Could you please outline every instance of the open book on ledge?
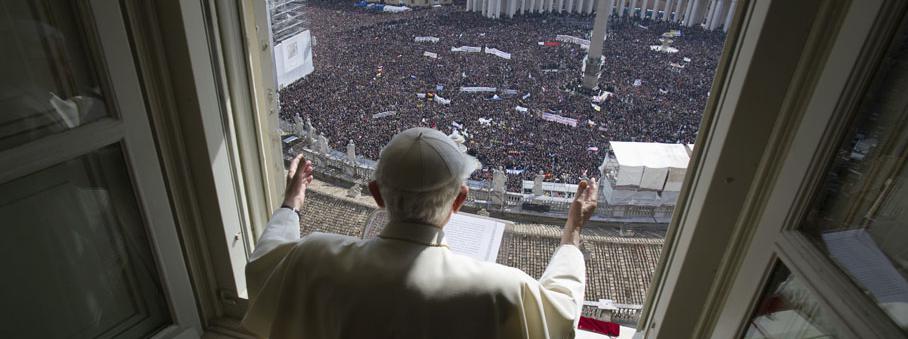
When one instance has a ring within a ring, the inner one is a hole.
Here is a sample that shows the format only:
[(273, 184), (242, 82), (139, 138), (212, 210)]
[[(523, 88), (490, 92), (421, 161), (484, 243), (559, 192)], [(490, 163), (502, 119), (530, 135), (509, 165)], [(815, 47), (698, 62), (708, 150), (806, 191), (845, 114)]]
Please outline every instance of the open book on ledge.
[[(465, 213), (455, 213), (443, 229), (445, 241), (453, 252), (487, 262), (496, 262), (504, 231), (508, 221)], [(362, 235), (362, 239), (371, 239), (379, 235), (387, 222), (385, 210), (379, 210), (370, 217)]]

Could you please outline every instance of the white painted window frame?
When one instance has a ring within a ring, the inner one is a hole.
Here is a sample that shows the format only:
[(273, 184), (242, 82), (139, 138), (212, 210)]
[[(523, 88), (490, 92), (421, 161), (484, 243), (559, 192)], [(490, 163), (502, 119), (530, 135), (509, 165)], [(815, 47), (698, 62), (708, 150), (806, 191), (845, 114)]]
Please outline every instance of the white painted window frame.
[[(760, 289), (746, 289), (732, 282), (745, 271), (765, 276), (767, 268), (747, 264), (751, 248), (763, 243), (749, 238), (757, 226), (753, 224), (769, 194), (766, 185), (776, 183), (781, 150), (787, 149), (793, 130), (778, 127), (790, 123), (799, 102), (792, 99), (799, 86), (815, 78), (809, 63), (822, 59), (826, 47), (812, 30), (816, 13), (837, 14), (834, 5), (818, 0), (740, 0), (710, 97), (681, 197), (640, 323), (641, 335), (648, 338), (717, 337), (722, 323), (741, 327), (746, 318), (718, 318), (735, 294), (728, 291), (748, 291), (751, 300)], [(209, 183), (195, 188), (195, 198), (203, 200), (185, 211), (186, 219), (181, 223), (194, 280), (202, 281), (196, 285), (208, 328), (229, 336), (241, 336), (235, 322), (246, 308), (238, 281), (253, 238), (280, 197), (283, 174), (267, 147), (278, 143), (269, 124), (277, 123), (273, 71), (267, 66), (270, 55), (270, 34), (265, 34), (265, 0), (214, 1), (210, 0), (182, 0), (158, 7), (180, 16), (175, 21), (184, 32), (185, 43), (173, 42), (188, 60), (191, 74), (170, 74), (174, 83), (185, 79), (196, 101), (188, 105), (178, 101), (170, 105), (197, 112), (199, 121), (169, 121), (175, 127), (199, 126), (208, 154), (201, 150), (188, 150), (189, 159), (196, 153), (206, 157), (188, 169), (173, 165), (174, 173), (197, 171)], [(187, 144), (200, 138), (184, 131)], [(853, 5), (864, 1), (836, 2)]]
[(862, 0), (842, 4), (838, 35), (833, 40), (823, 63), (811, 67), (817, 71), (815, 84), (794, 109), (800, 110), (800, 118), (787, 132), (791, 138), (784, 153), (776, 159), (781, 166), (761, 208), (752, 221), (753, 233), (746, 246), (741, 248), (742, 260), (729, 288), (726, 299), (712, 311), (713, 325), (709, 338), (730, 338), (740, 336), (746, 329), (755, 306), (762, 294), (764, 285), (775, 265), (784, 264), (796, 277), (800, 278), (832, 319), (830, 323), (840, 325), (837, 329), (845, 338), (906, 338), (904, 334), (869, 297), (864, 294), (830, 258), (802, 233), (797, 231), (836, 151), (840, 146), (872, 77), (880, 58), (888, 48), (900, 20), (904, 20), (906, 6), (902, 2), (881, 0)]
[(134, 192), (151, 251), (161, 282), (161, 287), (169, 308), (172, 323), (150, 337), (155, 339), (199, 337), (203, 328), (197, 312), (197, 306), (180, 242), (157, 152), (140, 77), (137, 71), (134, 50), (127, 32), (128, 18), (124, 17), (123, 4), (117, 1), (91, 0), (77, 3), (78, 14), (92, 27), (88, 28), (89, 44), (85, 47), (98, 57), (98, 77), (106, 98), (104, 104), (109, 108), (107, 116), (56, 134), (44, 136), (0, 152), (0, 182), (5, 182), (84, 155), (111, 145), (117, 145), (123, 155), (125, 169), (131, 180), (130, 190)]
[(284, 175), (275, 105), (276, 94), (263, 89), (268, 81), (256, 67), (261, 48), (270, 52), (270, 44), (261, 45), (245, 32), (256, 30), (252, 23), (252, 6), (258, 4), (264, 8), (265, 0), (216, 1), (212, 0), (184, 0), (153, 2), (126, 0), (124, 4), (147, 97), (156, 141), (160, 149), (166, 179), (192, 278), (203, 323), (207, 331), (234, 337), (243, 336), (238, 324), (246, 309), (244, 269), (255, 239), (262, 231), (274, 208), (278, 207), (283, 193)]

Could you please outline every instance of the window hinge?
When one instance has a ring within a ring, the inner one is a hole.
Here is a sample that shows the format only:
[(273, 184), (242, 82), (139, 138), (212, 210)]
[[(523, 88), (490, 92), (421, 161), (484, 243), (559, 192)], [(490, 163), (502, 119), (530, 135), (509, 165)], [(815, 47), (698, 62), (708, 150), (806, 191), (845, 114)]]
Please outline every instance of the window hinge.
[(238, 301), (238, 297), (237, 297), (236, 293), (228, 290), (227, 290), (222, 289), (218, 290), (218, 296), (220, 300), (227, 304), (232, 305), (236, 305)]

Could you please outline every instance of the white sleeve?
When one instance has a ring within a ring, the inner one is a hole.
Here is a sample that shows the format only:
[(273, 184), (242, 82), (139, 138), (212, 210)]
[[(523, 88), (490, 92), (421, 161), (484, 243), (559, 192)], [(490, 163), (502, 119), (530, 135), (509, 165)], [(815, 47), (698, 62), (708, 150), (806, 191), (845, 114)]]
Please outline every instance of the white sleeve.
[(583, 305), (586, 279), (585, 274), (585, 263), (582, 253), (578, 247), (573, 245), (562, 245), (554, 253), (545, 271), (539, 281), (542, 286), (546, 291), (554, 305), (561, 313), (572, 315), (573, 329), (577, 326)]
[(249, 259), (250, 261), (254, 261), (276, 248), (283, 243), (294, 242), (300, 239), (300, 223), (299, 216), (293, 211), (287, 208), (280, 208), (275, 211), (257, 243), (253, 252)]
[(245, 328), (259, 337), (269, 337), (272, 322), (276, 316), (280, 300), (283, 281), (289, 265), (287, 261), (299, 243), (300, 235), (299, 218), (297, 214), (290, 209), (282, 208), (275, 211), (258, 242), (245, 269), (249, 299), (247, 312), (242, 322)]
[(554, 253), (546, 270), (539, 281), (528, 281), (523, 284), (521, 295), (521, 320), (525, 338), (574, 338), (583, 303), (585, 283), (585, 265), (583, 255), (577, 247), (572, 245), (562, 245)]

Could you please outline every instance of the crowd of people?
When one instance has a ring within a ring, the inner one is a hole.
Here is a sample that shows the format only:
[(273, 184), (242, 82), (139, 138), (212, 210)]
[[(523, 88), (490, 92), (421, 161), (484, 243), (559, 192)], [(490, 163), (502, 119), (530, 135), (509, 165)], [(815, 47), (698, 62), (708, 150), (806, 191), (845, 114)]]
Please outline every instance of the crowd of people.
[[(490, 179), (492, 167), (510, 169), (509, 189), (518, 188), (520, 179), (531, 180), (540, 170), (554, 181), (565, 180), (572, 182), (584, 175), (594, 175), (608, 151), (608, 141), (694, 143), (724, 40), (724, 33), (684, 27), (659, 21), (612, 18), (603, 48), (604, 61), (599, 86), (615, 94), (604, 102), (593, 105), (589, 96), (572, 92), (579, 84), (583, 60), (588, 52), (577, 44), (555, 42), (558, 33), (588, 39), (594, 16), (568, 15), (520, 15), (510, 19), (491, 20), (454, 5), (390, 14), (354, 7), (352, 2), (310, 1), (305, 9), (313, 38), (314, 72), (280, 91), (282, 119), (309, 118), (335, 149), (343, 150), (352, 139), (358, 154), (377, 160), (381, 148), (397, 132), (415, 126), (433, 127), (450, 134), (456, 130), (465, 137), (465, 145), (486, 167), (474, 174), (474, 179)], [(683, 31), (670, 45), (680, 51), (670, 54), (649, 49), (651, 45), (661, 45), (662, 34), (671, 30)], [(494, 48), (511, 54), (511, 60), (484, 53), (451, 52), (451, 47), (474, 46)], [(542, 113), (550, 113), (578, 120), (577, 127), (541, 119)], [(472, 86), (496, 87), (497, 93), (462, 93), (459, 88)], [(438, 37), (437, 43), (413, 41), (416, 36)], [(433, 94), (451, 101), (447, 105), (430, 99)], [(437, 58), (425, 56), (424, 52), (437, 53)], [(379, 118), (372, 115), (394, 111)], [(416, 94), (433, 93), (424, 99)]]

